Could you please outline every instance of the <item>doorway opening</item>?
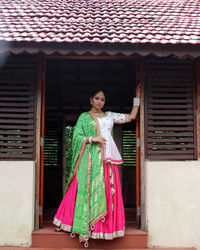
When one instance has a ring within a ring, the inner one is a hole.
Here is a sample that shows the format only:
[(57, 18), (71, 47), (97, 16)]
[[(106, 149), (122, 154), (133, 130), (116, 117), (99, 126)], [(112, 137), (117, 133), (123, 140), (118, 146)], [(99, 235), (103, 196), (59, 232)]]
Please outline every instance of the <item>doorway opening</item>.
[[(43, 224), (48, 224), (52, 222), (53, 218), (65, 192), (65, 186), (70, 168), (70, 162), (72, 153), (71, 144), (73, 129), (76, 123), (77, 118), (81, 113), (90, 109), (89, 94), (89, 89), (95, 86), (105, 89), (107, 93), (106, 100), (105, 110), (114, 112), (129, 113), (132, 107), (133, 99), (135, 93), (137, 77), (135, 61), (131, 59), (122, 60), (102, 59), (97, 60), (93, 59), (88, 60), (84, 59), (47, 59), (46, 66), (45, 120), (44, 155), (43, 219)], [(136, 121), (131, 123), (120, 125), (115, 125), (114, 130), (114, 139), (123, 158), (124, 164), (119, 167), (126, 218), (126, 223), (136, 224)]]

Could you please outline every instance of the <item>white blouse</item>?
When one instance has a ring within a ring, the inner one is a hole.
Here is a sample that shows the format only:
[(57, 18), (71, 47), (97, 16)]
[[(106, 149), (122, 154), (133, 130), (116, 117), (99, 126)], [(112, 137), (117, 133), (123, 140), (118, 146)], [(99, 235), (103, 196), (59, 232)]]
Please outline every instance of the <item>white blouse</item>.
[(128, 114), (124, 114), (111, 112), (110, 111), (105, 113), (107, 114), (103, 117), (99, 117), (97, 118), (99, 123), (101, 135), (103, 138), (107, 140), (106, 143), (107, 144), (102, 144), (103, 157), (103, 161), (104, 163), (109, 162), (117, 164), (121, 164), (123, 162), (120, 154), (115, 143), (111, 134), (114, 123), (118, 124), (122, 124), (130, 121), (129, 115)]

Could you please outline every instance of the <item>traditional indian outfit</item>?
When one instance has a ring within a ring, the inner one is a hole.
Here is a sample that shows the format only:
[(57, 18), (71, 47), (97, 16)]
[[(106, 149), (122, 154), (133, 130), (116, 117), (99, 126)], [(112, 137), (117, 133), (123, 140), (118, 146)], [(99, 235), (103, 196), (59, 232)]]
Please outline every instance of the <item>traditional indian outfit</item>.
[[(114, 123), (122, 124), (130, 120), (129, 115), (110, 112), (106, 112), (105, 116), (97, 118), (92, 112), (83, 112), (80, 116), (75, 127), (72, 142), (73, 151), (72, 164), (72, 169), (68, 185), (68, 189), (62, 201), (54, 218), (53, 223), (65, 231), (79, 234), (79, 240), (87, 242), (89, 238), (98, 239), (105, 239), (110, 240), (116, 237), (120, 237), (124, 236), (125, 226), (125, 219), (119, 174), (117, 165), (122, 163), (122, 159), (117, 148), (112, 136), (112, 130)], [(106, 144), (92, 143), (86, 143), (86, 138), (100, 136), (107, 140)]]

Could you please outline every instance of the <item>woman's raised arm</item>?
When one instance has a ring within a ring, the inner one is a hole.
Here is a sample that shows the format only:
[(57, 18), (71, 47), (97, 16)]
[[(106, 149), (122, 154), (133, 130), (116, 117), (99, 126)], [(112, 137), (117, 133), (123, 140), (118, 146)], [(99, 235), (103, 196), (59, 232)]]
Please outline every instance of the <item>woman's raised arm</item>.
[(130, 115), (130, 119), (131, 121), (135, 119), (137, 115), (140, 104), (140, 97), (141, 93), (140, 82), (137, 86), (136, 93), (136, 98), (133, 99), (133, 105)]

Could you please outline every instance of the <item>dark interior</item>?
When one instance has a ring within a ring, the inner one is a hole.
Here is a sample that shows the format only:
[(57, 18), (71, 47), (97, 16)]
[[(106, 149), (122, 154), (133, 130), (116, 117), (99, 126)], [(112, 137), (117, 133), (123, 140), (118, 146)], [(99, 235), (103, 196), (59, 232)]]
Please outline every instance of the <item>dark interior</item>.
[[(135, 95), (135, 87), (137, 79), (137, 74), (134, 60), (83, 60), (47, 59), (46, 84), (45, 130), (44, 155), (44, 220), (51, 220), (62, 199), (64, 193), (65, 173), (66, 158), (65, 153), (69, 148), (72, 132), (71, 130), (75, 124), (79, 114), (90, 109), (90, 104), (89, 99), (91, 90), (97, 87), (104, 90), (106, 97), (106, 101), (105, 110), (110, 110), (114, 112), (121, 112), (128, 113), (131, 109), (133, 100), (132, 99)], [(114, 132), (114, 138), (116, 142), (124, 160), (124, 165), (119, 169), (121, 177), (124, 202), (126, 211), (135, 210), (136, 206), (135, 149), (135, 122), (122, 125), (116, 125)], [(126, 218), (129, 220), (135, 220), (135, 213), (126, 212)]]

